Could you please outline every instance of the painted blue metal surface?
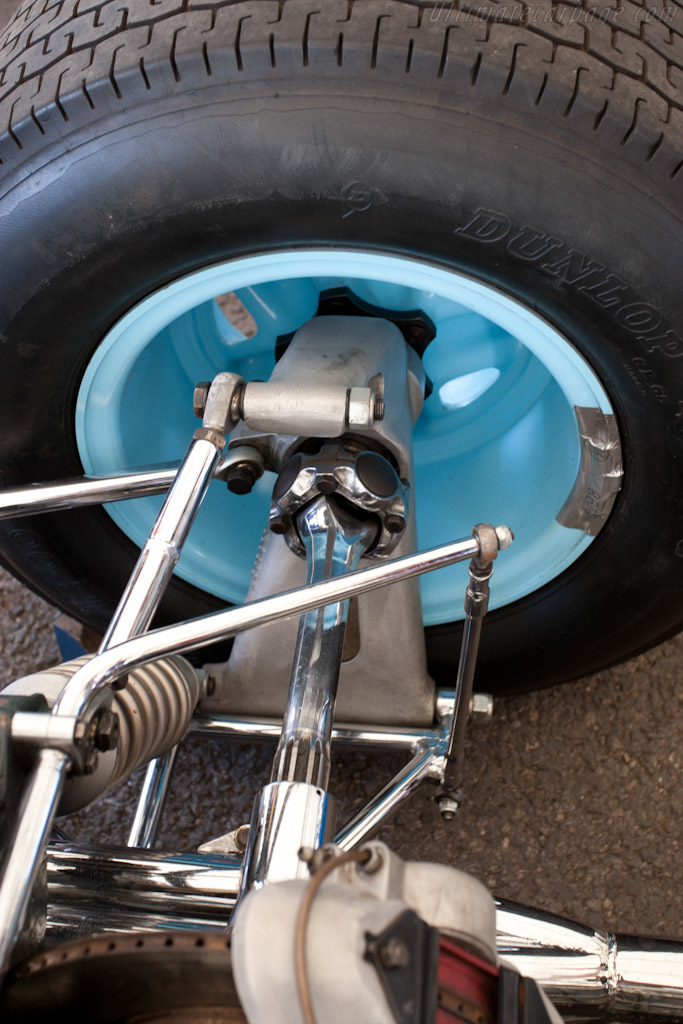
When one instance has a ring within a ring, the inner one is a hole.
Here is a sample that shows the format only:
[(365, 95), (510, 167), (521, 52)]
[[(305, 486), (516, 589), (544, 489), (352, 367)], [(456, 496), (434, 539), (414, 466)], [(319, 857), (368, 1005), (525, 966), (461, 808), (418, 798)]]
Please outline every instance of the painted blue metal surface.
[[(558, 575), (581, 555), (593, 539), (580, 531), (563, 528), (555, 519), (575, 480), (580, 452), (574, 406), (598, 407), (607, 414), (612, 411), (606, 394), (588, 363), (551, 325), (512, 298), (477, 281), (430, 263), (380, 253), (325, 249), (277, 252), (227, 262), (181, 278), (135, 306), (103, 339), (87, 369), (79, 392), (76, 421), (77, 444), (86, 472), (99, 474), (181, 458), (196, 425), (190, 405), (194, 383), (227, 368), (249, 379), (267, 379), (274, 364), (274, 341), (314, 315), (320, 291), (344, 284), (368, 302), (390, 309), (421, 309), (434, 321), (438, 332), (423, 358), (435, 387), (414, 430), (419, 541), (425, 547), (467, 534), (481, 520), (510, 525), (518, 538), (496, 567), (490, 607), (500, 607), (533, 591)], [(244, 599), (268, 507), (274, 477), (266, 473), (250, 496), (235, 496), (214, 480), (176, 570), (182, 578), (231, 602)], [(461, 617), (466, 567), (454, 566), (422, 579), (425, 624), (441, 623)], [(162, 499), (146, 498), (106, 506), (122, 530), (138, 544), (144, 541)], [(248, 339), (227, 321), (214, 298), (234, 291), (256, 322), (257, 333)], [(440, 400), (441, 389), (448, 399), (448, 383), (469, 377), (482, 383), (482, 371), (494, 369), (499, 375), (466, 405)]]

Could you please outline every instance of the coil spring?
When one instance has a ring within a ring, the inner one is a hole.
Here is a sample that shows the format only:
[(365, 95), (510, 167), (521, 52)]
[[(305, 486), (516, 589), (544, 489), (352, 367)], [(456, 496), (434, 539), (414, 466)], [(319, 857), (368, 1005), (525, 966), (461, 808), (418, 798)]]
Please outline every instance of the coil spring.
[[(126, 687), (115, 693), (111, 708), (119, 717), (120, 736), (117, 748), (114, 772), (108, 784), (113, 785), (153, 758), (161, 755), (181, 741), (187, 731), (199, 697), (199, 682), (194, 668), (183, 657), (173, 656), (139, 667), (130, 673)], [(38, 682), (40, 677), (57, 676), (66, 682), (90, 657), (84, 656), (35, 675), (32, 679)]]

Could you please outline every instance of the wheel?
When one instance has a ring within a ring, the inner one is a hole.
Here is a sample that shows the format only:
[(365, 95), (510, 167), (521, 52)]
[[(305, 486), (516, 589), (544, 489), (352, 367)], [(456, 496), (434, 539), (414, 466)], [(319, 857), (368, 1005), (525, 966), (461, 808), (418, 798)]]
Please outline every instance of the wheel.
[[(599, 8), (555, 4), (427, 5), (378, 0), (222, 2), (38, 3), (22, 6), (5, 34), (3, 49), (0, 224), (5, 279), (0, 309), (3, 342), (2, 481), (9, 485), (150, 464), (182, 456), (194, 426), (189, 400), (194, 382), (225, 368), (265, 379), (273, 365), (275, 340), (314, 314), (320, 291), (341, 283), (382, 309), (423, 309), (438, 329), (423, 358), (434, 388), (415, 430), (418, 530), (423, 547), (466, 534), (477, 521), (506, 522), (518, 538), (495, 569), (477, 685), (510, 691), (567, 680), (623, 659), (680, 629), (682, 619), (683, 497), (680, 468), (683, 437), (681, 302), (683, 147), (683, 39), (676, 9), (610, 2)], [(96, 628), (105, 624), (159, 505), (155, 498), (1, 524), (3, 562), (39, 592)], [(265, 477), (250, 496), (237, 497), (214, 481), (157, 621), (200, 615), (244, 596), (272, 484)], [(422, 581), (429, 664), (436, 680), (450, 681), (457, 651), (464, 573), (461, 566)]]
[(8, 1024), (36, 1024), (47, 1019), (56, 1024), (134, 1024), (245, 1024), (246, 1019), (240, 1008), (232, 976), (229, 940), (218, 932), (167, 932), (159, 932), (106, 935), (59, 945), (20, 964), (7, 979), (0, 1002), (3, 1020)]

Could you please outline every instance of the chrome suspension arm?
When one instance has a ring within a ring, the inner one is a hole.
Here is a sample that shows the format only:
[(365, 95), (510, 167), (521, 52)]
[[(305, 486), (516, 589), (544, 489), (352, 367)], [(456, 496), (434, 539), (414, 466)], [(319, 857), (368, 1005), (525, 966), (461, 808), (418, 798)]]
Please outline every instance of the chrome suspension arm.
[[(95, 656), (74, 675), (63, 691), (55, 707), (57, 714), (80, 716), (86, 711), (92, 698), (105, 686), (135, 667), (166, 654), (183, 653), (235, 635), (241, 631), (304, 612), (473, 557), (479, 553), (479, 544), (473, 537), (458, 541), (354, 572), (341, 578), (333, 579), (199, 619), (155, 630), (126, 641)], [(24, 815), (18, 824), (14, 843), (0, 885), (0, 964), (7, 965), (17, 936), (30, 887), (30, 865), (38, 865), (50, 826), (37, 835), (34, 821)], [(41, 779), (41, 790), (46, 794), (44, 805), (45, 821), (51, 820), (60, 797), (65, 765), (45, 764)], [(22, 862), (18, 872), (16, 862), (20, 849)], [(22, 885), (15, 886), (16, 878), (22, 878)]]
[[(224, 430), (219, 429), (227, 422), (230, 396), (219, 374), (216, 399), (212, 401), (213, 386), (209, 394), (203, 428), (197, 432), (177, 474), (100, 647), (100, 657), (113, 645), (126, 640), (145, 629), (159, 604), (197, 510), (205, 495), (225, 445)], [(26, 912), (70, 762), (66, 754), (48, 748), (39, 751), (13, 834), (0, 881), (0, 975), (6, 971), (20, 936)], [(59, 699), (52, 710), (54, 715), (65, 715)]]
[[(177, 475), (180, 462), (172, 462), (139, 469), (123, 471), (103, 476), (87, 476), (42, 483), (36, 483), (14, 488), (0, 488), (0, 520), (25, 517), (84, 506), (95, 505), (166, 493), (172, 485)], [(232, 467), (241, 463), (247, 462), (253, 465), (257, 476), (263, 472), (262, 458), (256, 448), (241, 445), (224, 452), (214, 473), (215, 479), (226, 480)]]
[(144, 470), (116, 474), (106, 477), (83, 477), (47, 483), (38, 483), (23, 487), (0, 489), (0, 519), (25, 517), (36, 514), (67, 509), (77, 506), (92, 505), (163, 493), (168, 490), (175, 478), (178, 464), (169, 467), (161, 466)]
[(320, 606), (355, 597), (363, 593), (433, 571), (473, 557), (479, 553), (479, 543), (470, 537), (359, 570), (340, 578), (334, 578), (200, 618), (152, 630), (142, 636), (134, 638), (94, 657), (75, 673), (60, 695), (56, 708), (63, 714), (81, 714), (95, 693), (133, 668), (165, 655), (182, 654), (234, 636), (240, 632), (314, 609)]

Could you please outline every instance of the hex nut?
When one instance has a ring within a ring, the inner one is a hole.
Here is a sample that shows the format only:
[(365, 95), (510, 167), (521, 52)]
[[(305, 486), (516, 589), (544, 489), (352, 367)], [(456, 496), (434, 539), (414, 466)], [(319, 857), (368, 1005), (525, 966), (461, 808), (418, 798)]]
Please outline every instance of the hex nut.
[(338, 482), (333, 474), (321, 474), (317, 481), (317, 489), (321, 494), (326, 495), (334, 493), (338, 487)]
[(459, 808), (459, 804), (457, 800), (447, 795), (443, 795), (438, 798), (438, 806), (442, 817), (448, 821), (453, 820)]
[(98, 750), (104, 752), (116, 749), (118, 743), (120, 730), (118, 717), (114, 712), (108, 711), (102, 711), (97, 722), (97, 727), (95, 735), (95, 745)]
[(498, 541), (499, 550), (504, 550), (511, 546), (514, 540), (514, 533), (506, 526), (495, 526), (495, 531)]
[(204, 381), (196, 384), (193, 394), (193, 411), (196, 418), (202, 419), (205, 411), (209, 390), (211, 386), (211, 382)]
[(257, 469), (249, 462), (245, 461), (234, 464), (229, 467), (226, 473), (227, 488), (232, 493), (243, 495), (250, 493), (258, 478)]
[(287, 533), (288, 525), (282, 516), (275, 516), (269, 520), (269, 528), (272, 533), (279, 535), (283, 535)]
[(473, 723), (482, 724), (488, 724), (491, 720), (493, 715), (494, 701), (493, 695), (486, 693), (474, 693), (470, 702), (470, 712)]

